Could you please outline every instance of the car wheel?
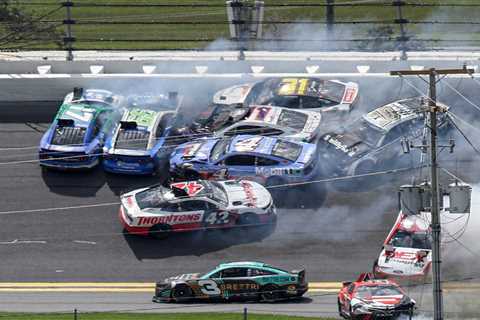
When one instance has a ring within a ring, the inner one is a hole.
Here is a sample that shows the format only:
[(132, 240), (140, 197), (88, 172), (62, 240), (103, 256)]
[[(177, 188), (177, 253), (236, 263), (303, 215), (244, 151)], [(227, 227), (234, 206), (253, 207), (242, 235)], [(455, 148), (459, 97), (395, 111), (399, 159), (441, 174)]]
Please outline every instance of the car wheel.
[(244, 214), (240, 214), (240, 215), (236, 223), (238, 225), (246, 227), (250, 226), (254, 226), (259, 224), (259, 219), (256, 213), (244, 213)]
[[(271, 194), (275, 204), (280, 207), (284, 206), (288, 201), (287, 202), (286, 196), (287, 188), (282, 185), (287, 185), (287, 181), (277, 176), (273, 176), (275, 177), (269, 177), (266, 182), (266, 186), (269, 191)], [(279, 186), (283, 186), (281, 187), (277, 187)]]
[(282, 297), (282, 293), (276, 285), (267, 285), (261, 288), (260, 296), (262, 301), (267, 302), (274, 302), (280, 300)]
[(163, 240), (164, 239), (168, 238), (171, 232), (171, 226), (166, 224), (159, 224), (152, 226), (149, 230), (149, 235), (154, 238)]
[(357, 165), (354, 171), (354, 175), (362, 175), (370, 173), (374, 171), (376, 166), (375, 162), (372, 160), (364, 160)]
[(171, 294), (174, 299), (179, 300), (185, 299), (192, 298), (193, 294), (193, 292), (191, 288), (185, 284), (180, 284), (176, 286), (175, 286)]

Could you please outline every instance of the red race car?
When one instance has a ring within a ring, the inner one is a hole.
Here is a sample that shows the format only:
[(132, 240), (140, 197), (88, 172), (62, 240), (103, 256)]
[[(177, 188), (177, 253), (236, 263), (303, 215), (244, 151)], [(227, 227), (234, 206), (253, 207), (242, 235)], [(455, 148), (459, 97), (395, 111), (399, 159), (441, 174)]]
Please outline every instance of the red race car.
[(399, 317), (412, 317), (416, 302), (405, 294), (404, 290), (394, 281), (386, 279), (374, 279), (373, 274), (369, 273), (362, 273), (355, 282), (343, 282), (343, 286), (338, 295), (338, 307), (339, 315), (346, 319), (368, 320), (377, 319), (395, 319)]

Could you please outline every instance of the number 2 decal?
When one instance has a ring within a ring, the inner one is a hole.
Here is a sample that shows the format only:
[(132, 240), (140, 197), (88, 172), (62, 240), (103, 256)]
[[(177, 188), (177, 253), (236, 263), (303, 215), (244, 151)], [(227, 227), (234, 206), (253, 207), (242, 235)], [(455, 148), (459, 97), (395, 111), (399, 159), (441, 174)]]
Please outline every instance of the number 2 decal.
[(221, 292), (216, 282), (212, 280), (200, 280), (199, 279), (198, 284), (200, 287), (201, 292), (206, 295), (219, 295), (222, 293)]
[(229, 221), (229, 215), (227, 211), (222, 211), (218, 212), (212, 212), (205, 220), (208, 224), (212, 225), (219, 224), (227, 224)]

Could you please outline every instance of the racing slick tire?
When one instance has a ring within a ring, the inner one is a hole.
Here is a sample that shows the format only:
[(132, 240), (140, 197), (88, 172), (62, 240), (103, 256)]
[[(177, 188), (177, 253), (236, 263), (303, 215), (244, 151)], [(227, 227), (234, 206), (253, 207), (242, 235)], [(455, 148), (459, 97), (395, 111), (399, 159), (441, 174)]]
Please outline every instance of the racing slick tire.
[(172, 291), (171, 296), (175, 301), (185, 300), (193, 298), (193, 292), (191, 288), (188, 285), (184, 284), (179, 284), (174, 287)]
[(155, 224), (157, 225), (153, 225), (149, 230), (149, 236), (161, 240), (163, 240), (169, 237), (171, 233), (171, 226), (166, 224)]
[(275, 302), (281, 300), (283, 297), (282, 292), (280, 291), (278, 286), (271, 284), (265, 286), (260, 288), (260, 297), (261, 301), (266, 302)]
[(236, 223), (238, 225), (244, 227), (249, 227), (258, 226), (259, 224), (259, 219), (256, 213), (244, 213), (240, 215)]
[(266, 187), (269, 191), (271, 194), (275, 204), (280, 207), (281, 207), (285, 206), (288, 202), (288, 200), (286, 196), (287, 188), (285, 187), (276, 187), (278, 186), (282, 186), (287, 184), (286, 180), (282, 178), (277, 176), (272, 176), (274, 177), (269, 177), (266, 181)]
[[(365, 176), (363, 177), (348, 178), (334, 183), (334, 187), (337, 191), (344, 192), (352, 192), (365, 191), (365, 188), (372, 188), (375, 184), (374, 180), (379, 178), (377, 176), (369, 177)], [(363, 175), (374, 172), (376, 167), (376, 163), (372, 160), (366, 159), (357, 164), (353, 171), (353, 176)]]

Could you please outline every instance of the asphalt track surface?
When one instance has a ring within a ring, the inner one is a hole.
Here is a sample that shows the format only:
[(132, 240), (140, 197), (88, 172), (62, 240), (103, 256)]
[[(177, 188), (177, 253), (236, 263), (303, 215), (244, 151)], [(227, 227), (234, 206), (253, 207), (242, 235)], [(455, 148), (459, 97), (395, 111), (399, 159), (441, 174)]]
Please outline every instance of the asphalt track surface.
[[(20, 112), (10, 112), (3, 103), (2, 115), (9, 113), (8, 123), (0, 123), (0, 192), (1, 196), (0, 227), (0, 282), (153, 282), (170, 275), (208, 270), (223, 261), (259, 260), (288, 269), (306, 268), (308, 280), (317, 282), (351, 280), (361, 272), (370, 270), (384, 239), (397, 215), (397, 189), (400, 184), (411, 181), (411, 174), (395, 175), (372, 190), (361, 185), (357, 192), (345, 193), (331, 191), (321, 207), (306, 209), (280, 209), (278, 225), (272, 234), (254, 231), (244, 232), (212, 232), (177, 235), (163, 241), (126, 235), (118, 221), (118, 195), (124, 191), (155, 183), (159, 177), (132, 177), (108, 175), (99, 169), (89, 172), (73, 173), (42, 171), (36, 162), (36, 148), (18, 149), (37, 145), (46, 125), (36, 121), (26, 108), (34, 109), (38, 104), (33, 100), (20, 104)], [(404, 83), (390, 79), (366, 79), (360, 85), (362, 101), (357, 114), (386, 102), (402, 97), (407, 97), (417, 94)], [(138, 303), (149, 305), (150, 294), (63, 294), (58, 310), (76, 303), (86, 310), (94, 310), (99, 304), (106, 308), (115, 301), (125, 301), (121, 308), (115, 302), (110, 309), (136, 309)], [(478, 249), (464, 255), (454, 254), (466, 249), (453, 242), (452, 256), (456, 258), (444, 264), (445, 277), (452, 280), (479, 277)], [(282, 305), (259, 305), (267, 311), (292, 310), (292, 313), (302, 314), (302, 310), (310, 310), (328, 315), (335, 311), (335, 296), (330, 293), (326, 296), (312, 296), (301, 303)], [(35, 311), (35, 301), (56, 301), (59, 297), (54, 294), (29, 294), (1, 293), (0, 310), (10, 310), (12, 300), (22, 300), (17, 310)], [(460, 158), (467, 159), (468, 163), (457, 161), (448, 164), (453, 170), (472, 184), (479, 181), (474, 152), (463, 145)], [(458, 114), (469, 120), (475, 119), (472, 106), (442, 86), (438, 98), (450, 104)], [(196, 95), (202, 87), (210, 94), (223, 85), (218, 82), (201, 83), (198, 79), (187, 83), (183, 80), (177, 83), (168, 83), (168, 89), (178, 86), (183, 90), (194, 87)], [(476, 104), (480, 102), (473, 92), (478, 91), (478, 84), (454, 78), (451, 83)], [(56, 105), (47, 102), (48, 108), (37, 111), (42, 122), (52, 119)], [(48, 90), (55, 91), (73, 83), (63, 83), (61, 88), (45, 88), (43, 83), (28, 94), (35, 96), (35, 91)], [(95, 83), (90, 86), (112, 88), (119, 84), (102, 85)], [(226, 307), (208, 305), (205, 309), (222, 310)], [(14, 86), (5, 88), (2, 95), (13, 92)], [(51, 209), (70, 207), (67, 211)], [(142, 87), (137, 81), (135, 88)], [(414, 83), (424, 89), (418, 81)], [(156, 85), (144, 85), (150, 88)]]

